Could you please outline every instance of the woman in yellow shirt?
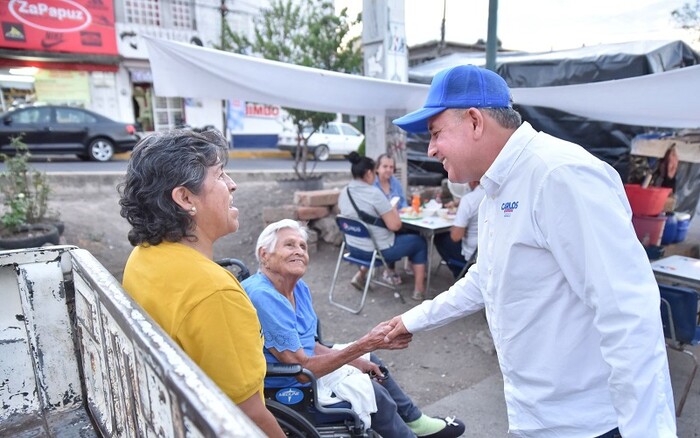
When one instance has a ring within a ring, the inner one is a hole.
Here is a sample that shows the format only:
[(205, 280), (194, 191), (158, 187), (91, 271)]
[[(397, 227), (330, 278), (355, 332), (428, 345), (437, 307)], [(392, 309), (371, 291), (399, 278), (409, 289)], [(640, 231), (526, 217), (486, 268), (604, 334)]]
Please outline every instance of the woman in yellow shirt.
[(133, 226), (128, 235), (130, 243), (135, 246), (126, 264), (123, 281), (124, 288), (230, 398), (270, 437), (283, 437), (284, 433), (265, 406), (262, 394), (266, 365), (262, 350), (263, 342), (259, 320), (250, 300), (235, 277), (230, 272), (213, 262), (213, 245), (216, 240), (238, 229), (238, 210), (233, 204), (236, 184), (224, 171), (228, 150), (226, 140), (216, 130), (199, 133), (188, 130), (175, 130), (146, 137), (134, 149), (127, 168), (126, 180), (120, 187), (121, 214)]

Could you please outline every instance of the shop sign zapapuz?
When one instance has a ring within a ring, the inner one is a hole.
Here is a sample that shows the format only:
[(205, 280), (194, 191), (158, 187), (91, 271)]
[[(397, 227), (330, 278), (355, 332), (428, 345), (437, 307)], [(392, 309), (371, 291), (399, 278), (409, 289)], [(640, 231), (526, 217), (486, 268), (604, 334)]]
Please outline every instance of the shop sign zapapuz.
[(92, 21), (91, 15), (87, 9), (81, 5), (71, 0), (58, 0), (50, 4), (43, 0), (11, 0), (9, 4), (9, 11), (16, 19), (25, 24), (45, 31), (60, 32), (71, 32), (81, 30), (89, 26)]
[(0, 38), (0, 48), (11, 48), (40, 51), (116, 55), (117, 51), (114, 27), (114, 9), (113, 0), (10, 0), (0, 2), (0, 24), (2, 31), (2, 38)]

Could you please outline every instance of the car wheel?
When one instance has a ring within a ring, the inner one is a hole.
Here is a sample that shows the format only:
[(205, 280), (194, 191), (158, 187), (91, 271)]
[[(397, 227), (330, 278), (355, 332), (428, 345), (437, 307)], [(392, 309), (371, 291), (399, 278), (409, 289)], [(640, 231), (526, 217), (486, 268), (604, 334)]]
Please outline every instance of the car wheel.
[(109, 161), (113, 157), (114, 153), (114, 147), (111, 141), (103, 138), (99, 138), (91, 141), (88, 147), (88, 153), (91, 160), (103, 162)]
[(328, 146), (324, 145), (318, 145), (314, 150), (314, 158), (318, 161), (326, 161), (329, 157), (329, 151)]

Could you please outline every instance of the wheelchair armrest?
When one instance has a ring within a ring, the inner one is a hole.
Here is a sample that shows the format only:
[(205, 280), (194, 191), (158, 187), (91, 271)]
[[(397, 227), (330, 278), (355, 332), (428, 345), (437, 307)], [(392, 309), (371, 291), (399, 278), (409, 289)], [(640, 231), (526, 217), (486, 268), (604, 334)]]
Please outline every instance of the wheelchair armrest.
[(296, 364), (273, 363), (267, 363), (267, 368), (266, 377), (289, 377), (296, 376), (302, 374), (304, 370), (301, 364)]
[[(318, 386), (317, 379), (311, 370), (303, 368), (301, 364), (267, 363), (267, 368), (266, 377), (293, 377), (303, 375), (307, 378), (310, 383), (314, 395), (318, 393)], [(322, 406), (319, 402), (317, 397), (313, 397), (314, 406), (319, 412), (327, 414), (345, 414), (352, 418), (352, 426), (356, 435), (361, 436), (364, 430), (363, 424), (358, 415), (350, 409), (342, 408), (329, 408)]]

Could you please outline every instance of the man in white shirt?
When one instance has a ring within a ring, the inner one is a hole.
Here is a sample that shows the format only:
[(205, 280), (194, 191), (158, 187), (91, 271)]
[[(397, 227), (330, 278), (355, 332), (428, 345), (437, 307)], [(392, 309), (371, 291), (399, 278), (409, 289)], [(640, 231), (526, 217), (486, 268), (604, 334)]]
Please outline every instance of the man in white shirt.
[(435, 236), (434, 242), (439, 254), (457, 279), (465, 266), (476, 254), (478, 242), (478, 208), (485, 195), (483, 188), (479, 185), (479, 181), (472, 181), (467, 184), (471, 191), (463, 195), (458, 201), (457, 211), (449, 233), (441, 233)]
[(504, 80), (493, 72), (472, 66), (457, 66), (435, 75), (424, 107), (393, 122), (409, 132), (431, 131), (429, 154), (442, 161), (451, 182), (479, 181), (487, 194), (479, 209), (479, 256), (476, 264), (451, 289), (391, 320), (393, 328), (387, 337), (435, 328), (485, 308), (503, 376), (510, 432), (519, 437), (676, 437), (675, 413), (660, 315), (660, 295), (646, 253), (636, 237), (631, 222), (631, 211), (619, 176), (614, 169), (579, 146), (534, 130), (511, 106), (510, 92)]

